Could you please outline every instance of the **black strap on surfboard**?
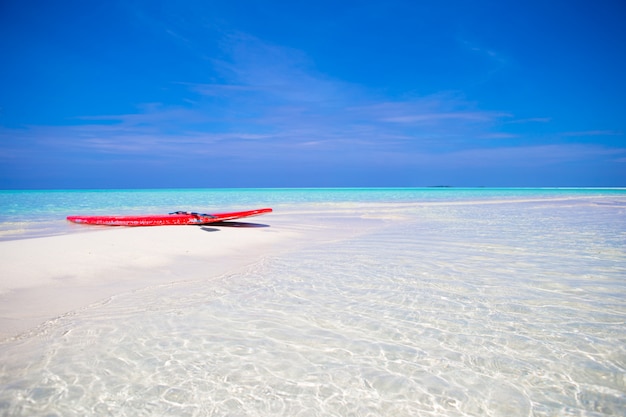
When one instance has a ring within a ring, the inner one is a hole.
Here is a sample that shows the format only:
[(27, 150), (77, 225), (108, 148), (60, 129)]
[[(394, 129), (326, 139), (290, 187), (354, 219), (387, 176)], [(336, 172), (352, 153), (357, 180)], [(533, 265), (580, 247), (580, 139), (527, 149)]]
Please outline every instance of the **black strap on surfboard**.
[(176, 214), (181, 215), (191, 215), (201, 217), (208, 217), (213, 219), (218, 218), (215, 216), (210, 214), (206, 214), (194, 212), (180, 211), (175, 211), (177, 212), (172, 212), (167, 214), (174, 215)]

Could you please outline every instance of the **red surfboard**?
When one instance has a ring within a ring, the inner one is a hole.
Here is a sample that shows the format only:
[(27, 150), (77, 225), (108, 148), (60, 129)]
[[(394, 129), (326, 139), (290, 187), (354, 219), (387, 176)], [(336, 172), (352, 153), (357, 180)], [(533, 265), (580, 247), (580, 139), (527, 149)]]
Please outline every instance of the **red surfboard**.
[(179, 211), (165, 215), (139, 215), (117, 216), (68, 216), (67, 220), (75, 223), (93, 225), (120, 226), (150, 226), (173, 225), (200, 225), (255, 216), (272, 212), (272, 208), (264, 208), (262, 209), (234, 212), (210, 214), (206, 214), (191, 212), (185, 212)]

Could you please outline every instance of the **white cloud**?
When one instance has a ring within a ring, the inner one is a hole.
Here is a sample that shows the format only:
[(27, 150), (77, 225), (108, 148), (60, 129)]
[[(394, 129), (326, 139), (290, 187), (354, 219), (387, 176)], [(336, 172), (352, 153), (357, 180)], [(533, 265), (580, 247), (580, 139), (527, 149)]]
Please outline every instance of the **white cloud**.
[(620, 136), (624, 135), (624, 132), (612, 130), (587, 130), (589, 131), (585, 131), (565, 132), (560, 134), (563, 136), (573, 137), (596, 136)]
[[(446, 92), (427, 96), (404, 98), (382, 97), (366, 89), (319, 73), (305, 55), (298, 51), (270, 44), (243, 34), (227, 37), (224, 46), (229, 60), (216, 61), (221, 78), (209, 83), (180, 83), (192, 97), (184, 104), (145, 103), (135, 113), (92, 116), (77, 119), (82, 123), (65, 126), (31, 126), (27, 130), (6, 132), (4, 136), (31, 142), (20, 152), (45, 152), (51, 148), (110, 155), (140, 155), (147, 158), (189, 158), (212, 155), (253, 158), (308, 160), (312, 158), (340, 158), (346, 155), (390, 163), (465, 166), (527, 164), (547, 164), (588, 159), (590, 155), (620, 158), (624, 150), (572, 144), (564, 145), (529, 145), (522, 134), (504, 131), (501, 126), (513, 123), (548, 123), (549, 118), (516, 119), (506, 111), (485, 111), (456, 93)], [(614, 131), (599, 130), (564, 133), (569, 136), (622, 134)], [(3, 139), (0, 150), (11, 155), (11, 146)], [(551, 138), (543, 136), (544, 143)]]
[(491, 121), (497, 118), (507, 116), (505, 113), (489, 112), (471, 112), (459, 111), (457, 112), (425, 113), (404, 115), (389, 117), (381, 119), (383, 121), (398, 123), (416, 123), (420, 124), (425, 123), (437, 123), (443, 121), (458, 120), (472, 122), (484, 122)]

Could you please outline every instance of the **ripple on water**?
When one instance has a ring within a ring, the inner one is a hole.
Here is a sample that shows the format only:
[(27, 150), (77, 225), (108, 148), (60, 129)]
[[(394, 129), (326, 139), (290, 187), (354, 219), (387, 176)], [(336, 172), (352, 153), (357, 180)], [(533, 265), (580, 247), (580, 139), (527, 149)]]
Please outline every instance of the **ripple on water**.
[[(121, 295), (108, 302), (49, 323), (45, 332), (3, 346), (1, 413), (8, 415), (238, 415), (333, 416), (356, 415), (433, 416), (494, 415), (623, 415), (626, 408), (626, 343), (623, 272), (626, 261), (623, 251), (605, 250), (615, 242), (595, 236), (613, 235), (614, 219), (593, 217), (593, 225), (571, 221), (568, 209), (550, 210), (550, 219), (534, 226), (528, 214), (507, 218), (509, 208), (493, 206), (424, 207), (431, 223), (404, 223), (400, 228), (391, 224), (376, 233), (321, 247), (309, 247), (289, 256), (266, 260), (243, 273), (208, 282), (194, 282)], [(566, 227), (569, 232), (560, 237), (558, 229)]]

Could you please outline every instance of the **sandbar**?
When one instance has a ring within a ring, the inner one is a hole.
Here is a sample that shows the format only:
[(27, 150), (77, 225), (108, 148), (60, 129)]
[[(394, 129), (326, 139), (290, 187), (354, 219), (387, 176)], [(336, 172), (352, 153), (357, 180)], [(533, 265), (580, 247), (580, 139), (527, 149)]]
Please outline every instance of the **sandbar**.
[(285, 249), (287, 241), (295, 236), (295, 232), (258, 223), (232, 223), (227, 226), (176, 226), (127, 228), (123, 227), (97, 228), (87, 232), (0, 242), (0, 340), (16, 336), (48, 320), (106, 299), (117, 294), (153, 286), (192, 280), (207, 280), (235, 271), (257, 261), (261, 257)]
[(0, 241), (0, 341), (27, 333), (48, 321), (104, 301), (116, 295), (162, 285), (204, 280), (210, 285), (210, 281), (225, 275), (237, 273), (265, 258), (295, 250), (305, 245), (315, 245), (342, 239), (380, 225), (380, 219), (369, 219), (367, 214), (351, 210), (322, 210), (318, 207), (315, 212), (294, 210), (264, 216), (243, 222), (229, 222), (199, 226), (126, 227), (85, 226), (84, 232), (17, 240)]

